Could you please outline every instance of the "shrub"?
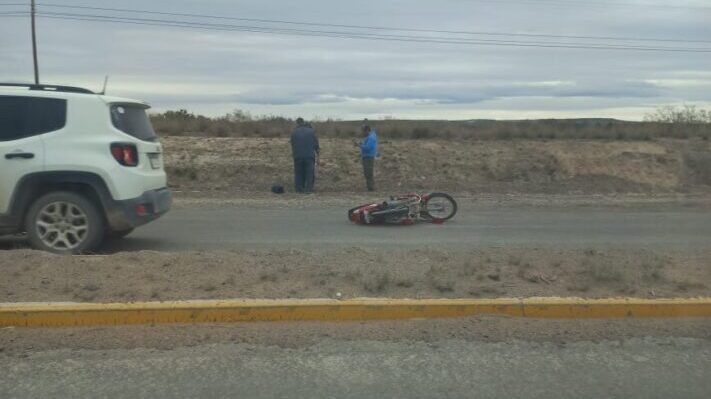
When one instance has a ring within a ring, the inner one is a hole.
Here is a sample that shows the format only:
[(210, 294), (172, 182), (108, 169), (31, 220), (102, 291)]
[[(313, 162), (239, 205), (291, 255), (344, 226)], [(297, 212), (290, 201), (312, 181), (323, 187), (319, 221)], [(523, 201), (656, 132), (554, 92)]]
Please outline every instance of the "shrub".
[(685, 104), (679, 107), (675, 106), (665, 106), (659, 108), (655, 111), (644, 116), (646, 121), (679, 124), (696, 124), (711, 123), (711, 110), (697, 109), (697, 106)]
[(582, 265), (585, 271), (594, 281), (601, 282), (621, 282), (624, 278), (623, 273), (619, 266), (610, 262), (604, 258), (600, 257), (601, 258), (585, 258), (582, 263)]
[[(493, 140), (532, 139), (650, 140), (657, 138), (676, 138), (699, 137), (708, 139), (711, 135), (711, 112), (697, 109), (691, 105), (681, 108), (667, 107), (647, 116), (645, 122), (630, 122), (608, 119), (591, 119), (500, 121), (490, 120), (456, 121), (402, 120), (389, 119), (370, 122), (380, 135), (389, 139)], [(284, 117), (269, 115), (255, 116), (245, 111), (237, 110), (225, 115), (214, 117), (196, 115), (183, 109), (150, 115), (155, 131), (162, 135), (181, 135), (223, 137), (287, 137), (294, 126), (294, 121)], [(312, 122), (319, 136), (326, 138), (355, 138), (360, 136), (361, 121), (326, 120)]]
[(369, 274), (363, 278), (363, 286), (366, 291), (370, 293), (378, 293), (382, 292), (389, 286), (391, 278), (388, 272), (379, 272), (377, 273)]

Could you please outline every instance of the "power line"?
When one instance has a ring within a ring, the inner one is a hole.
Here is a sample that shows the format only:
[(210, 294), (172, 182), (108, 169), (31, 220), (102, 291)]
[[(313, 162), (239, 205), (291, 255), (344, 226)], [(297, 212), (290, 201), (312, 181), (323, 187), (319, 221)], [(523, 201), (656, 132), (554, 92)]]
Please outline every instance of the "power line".
[[(96, 15), (56, 13), (45, 13), (42, 15), (62, 16), (66, 17), (85, 18), (104, 20), (111, 20), (119, 22), (124, 22), (128, 21), (133, 22), (152, 23), (170, 26), (204, 28), (209, 29), (211, 28), (223, 30), (244, 30), (258, 32), (268, 32), (288, 34), (333, 35), (344, 35), (357, 36), (361, 38), (402, 39), (426, 40), (430, 41), (460, 43), (480, 43), (484, 42), (514, 44), (520, 43), (544, 45), (565, 45), (563, 46), (580, 45), (575, 43), (539, 42), (522, 42), (507, 40), (483, 39), (471, 40), (473, 39), (459, 39), (436, 37), (424, 37), (397, 35), (390, 35), (366, 33), (295, 29), (275, 28), (253, 26), (199, 23), (187, 21), (161, 20), (155, 19), (133, 18)], [(615, 45), (614, 47), (626, 49), (633, 48), (651, 48), (646, 46), (621, 46)], [(663, 49), (675, 49), (673, 48), (660, 48)], [(656, 49), (660, 47), (652, 47)], [(605, 46), (613, 47), (609, 45)]]
[[(499, 4), (503, 2), (534, 6), (543, 5), (547, 5), (583, 7), (583, 8), (591, 6), (620, 7), (647, 8), (684, 9), (696, 10), (701, 9), (711, 9), (709, 6), (686, 5), (654, 3), (639, 3), (615, 1), (578, 1), (556, 0), (468, 0), (471, 2)], [(65, 5), (47, 2), (43, 4), (59, 7), (71, 7), (80, 8), (80, 5)]]
[[(594, 43), (550, 42), (532, 42), (530, 41), (524, 42), (513, 40), (487, 39), (469, 39), (442, 37), (380, 34), (357, 32), (351, 32), (278, 28), (255, 26), (206, 23), (200, 22), (139, 18), (88, 14), (60, 13), (42, 12), (43, 15), (86, 18), (109, 19), (119, 21), (127, 21), (153, 23), (167, 24), (186, 27), (195, 26), (203, 28), (214, 28), (241, 29), (273, 31), (286, 34), (291, 33), (325, 34), (330, 35), (354, 35), (366, 37), (409, 39), (444, 40), (460, 43), (467, 43), (471, 42), (478, 43), (482, 42), (501, 43), (519, 43), (549, 45), (563, 45), (567, 46), (574, 45), (599, 45)], [(666, 49), (672, 50), (677, 49), (672, 47), (655, 47), (636, 45), (600, 44), (601, 45), (625, 49), (634, 48), (643, 48)]]
[(584, 7), (624, 7), (647, 8), (685, 9), (695, 10), (698, 9), (711, 9), (711, 7), (690, 5), (675, 5), (656, 3), (642, 3), (620, 2), (588, 1), (576, 1), (554, 0), (468, 0), (472, 2), (485, 3), (510, 3), (528, 5), (532, 6), (545, 5)]
[(388, 35), (376, 35), (360, 33), (296, 30), (292, 30), (247, 26), (234, 26), (226, 25), (210, 26), (210, 25), (176, 21), (147, 21), (139, 19), (132, 19), (111, 17), (69, 16), (50, 16), (44, 15), (48, 18), (78, 20), (157, 26), (181, 27), (208, 30), (233, 31), (241, 31), (276, 34), (288, 34), (304, 36), (317, 36), (364, 39), (421, 42), (457, 44), (488, 44), (511, 45), (526, 47), (578, 48), (601, 49), (634, 50), (690, 52), (711, 52), (711, 49), (693, 48), (634, 47), (603, 44), (589, 44), (583, 45), (572, 43), (547, 43), (523, 42), (492, 40), (460, 40), (448, 38), (434, 38)]
[[(531, 41), (491, 39), (479, 37), (472, 39), (457, 37), (398, 35), (380, 33), (286, 28), (282, 27), (236, 25), (208, 23), (203, 22), (140, 18), (106, 15), (42, 12), (38, 13), (46, 18), (89, 21), (103, 21), (116, 23), (212, 30), (233, 31), (241, 31), (272, 34), (332, 37), (342, 38), (452, 44), (500, 45), (526, 47), (569, 48), (652, 51), (697, 52), (711, 52), (710, 48), (687, 48), (652, 46), (633, 44), (574, 42)], [(355, 25), (333, 24), (250, 18), (242, 18), (208, 15), (99, 7), (59, 5), (40, 3), (41, 6), (63, 8), (96, 10), (129, 13), (139, 13), (159, 15), (257, 22), (264, 23), (374, 30), (385, 31), (487, 36), (592, 40), (634, 41), (692, 43), (711, 43), (709, 40), (693, 40), (596, 36), (536, 34), (458, 31)], [(12, 11), (0, 16), (13, 17), (27, 15), (25, 11)], [(21, 3), (1, 3), (6, 4), (25, 5)]]
[(71, 15), (52, 15), (52, 13), (38, 13), (41, 17), (54, 19), (105, 22), (125, 24), (186, 28), (219, 31), (238, 31), (285, 35), (308, 36), (328, 37), (391, 41), (429, 43), (481, 45), (556, 48), (581, 49), (616, 50), (657, 51), (709, 53), (711, 49), (695, 48), (685, 48), (630, 46), (625, 46), (602, 44), (559, 43), (531, 42), (476, 39), (432, 38), (420, 36), (380, 35), (364, 33), (302, 30), (248, 26), (208, 24), (182, 21), (150, 20), (135, 18), (104, 16), (92, 16), (79, 14)]
[(433, 33), (467, 35), (488, 36), (540, 37), (545, 38), (604, 40), (631, 41), (702, 43), (711, 43), (711, 40), (707, 40), (656, 38), (623, 37), (607, 36), (562, 35), (548, 34), (516, 33), (476, 31), (444, 30), (417, 28), (393, 27), (358, 25), (324, 23), (254, 18), (245, 18), (202, 14), (169, 12), (131, 9), (84, 6), (61, 5), (50, 3), (38, 3), (38, 5), (45, 7), (80, 9), (129, 13), (148, 14), (183, 17), (255, 22), (264, 23), (328, 27), (337, 28), (379, 30), (409, 32)]
[(627, 2), (583, 1), (549, 0), (475, 0), (470, 1), (483, 2), (489, 2), (494, 3), (505, 2), (532, 5), (553, 5), (576, 6), (587, 7), (585, 6), (623, 7), (646, 8), (689, 9), (693, 10), (698, 9), (711, 9), (711, 7), (705, 6), (683, 5), (676, 5), (656, 3), (637, 3)]

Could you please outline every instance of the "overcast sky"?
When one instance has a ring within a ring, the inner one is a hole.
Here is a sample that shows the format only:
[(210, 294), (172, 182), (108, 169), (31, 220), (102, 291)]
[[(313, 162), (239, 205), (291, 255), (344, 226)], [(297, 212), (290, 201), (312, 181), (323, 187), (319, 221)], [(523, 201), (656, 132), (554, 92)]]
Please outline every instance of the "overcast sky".
[[(520, 47), (369, 40), (200, 30), (82, 21), (56, 20), (38, 17), (38, 34), (41, 81), (49, 83), (79, 85), (99, 90), (105, 74), (110, 75), (109, 94), (138, 98), (148, 101), (158, 110), (183, 108), (207, 115), (220, 115), (237, 108), (256, 114), (352, 119), (388, 117), (454, 119), (482, 118), (609, 117), (638, 120), (659, 105), (688, 103), (711, 109), (711, 53), (662, 52)], [(540, 0), (386, 0), (334, 1), (330, 0), (266, 1), (126, 0), (120, 1), (50, 1), (46, 4), (80, 5), (305, 22), (463, 31), (669, 39), (698, 42), (619, 42), (596, 40), (493, 36), (447, 35), (455, 38), (676, 47), (711, 49), (711, 1), (620, 0), (626, 5), (614, 1)], [(32, 64), (28, 18), (0, 18), (0, 81), (32, 81)], [(331, 30), (337, 28), (200, 19), (209, 23)], [(59, 9), (39, 6), (40, 11), (114, 15), (118, 12)], [(442, 37), (434, 33), (348, 30), (354, 32)], [(198, 21), (183, 17), (142, 14), (120, 14), (129, 17)], [(0, 7), (2, 13), (19, 7)]]

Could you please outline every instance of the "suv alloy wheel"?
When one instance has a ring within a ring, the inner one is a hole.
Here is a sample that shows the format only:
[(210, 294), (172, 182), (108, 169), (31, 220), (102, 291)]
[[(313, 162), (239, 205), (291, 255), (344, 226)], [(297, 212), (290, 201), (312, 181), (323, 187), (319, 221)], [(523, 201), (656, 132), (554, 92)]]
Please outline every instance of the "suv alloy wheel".
[(81, 253), (94, 250), (100, 245), (104, 232), (104, 220), (96, 206), (86, 198), (73, 192), (53, 192), (40, 197), (29, 209), (25, 222), (25, 230), (33, 247), (56, 253)]

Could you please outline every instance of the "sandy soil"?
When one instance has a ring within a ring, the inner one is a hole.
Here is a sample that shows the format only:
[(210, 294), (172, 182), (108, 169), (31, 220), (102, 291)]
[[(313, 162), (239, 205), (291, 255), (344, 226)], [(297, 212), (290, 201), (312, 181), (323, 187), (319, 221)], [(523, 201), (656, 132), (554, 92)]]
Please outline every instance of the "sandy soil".
[[(619, 141), (565, 140), (462, 141), (452, 142), (441, 140), (389, 140), (382, 138), (376, 172), (377, 187), (388, 191), (447, 190), (459, 193), (544, 193), (548, 194), (621, 193), (664, 193), (709, 190), (711, 183), (711, 142), (700, 140)], [(165, 147), (165, 162), (172, 188), (182, 191), (244, 191), (267, 192), (273, 183), (281, 183), (291, 187), (293, 169), (288, 139), (239, 138), (164, 137), (162, 141)], [(323, 139), (317, 174), (317, 190), (324, 192), (359, 192), (364, 190), (362, 168), (354, 142), (346, 139)]]
[(595, 249), (557, 250), (529, 248), (491, 248), (480, 250), (457, 250), (445, 251), (430, 249), (392, 251), (355, 247), (337, 251), (272, 250), (252, 251), (165, 253), (147, 251), (94, 256), (57, 256), (29, 250), (3, 251), (0, 265), (6, 277), (0, 281), (0, 302), (43, 301), (67, 301), (92, 302), (231, 298), (299, 298), (334, 297), (339, 292), (344, 298), (363, 297), (428, 298), (446, 297), (563, 296), (604, 297), (615, 296), (660, 297), (709, 296), (711, 284), (711, 249), (690, 251), (624, 250), (599, 250)]

